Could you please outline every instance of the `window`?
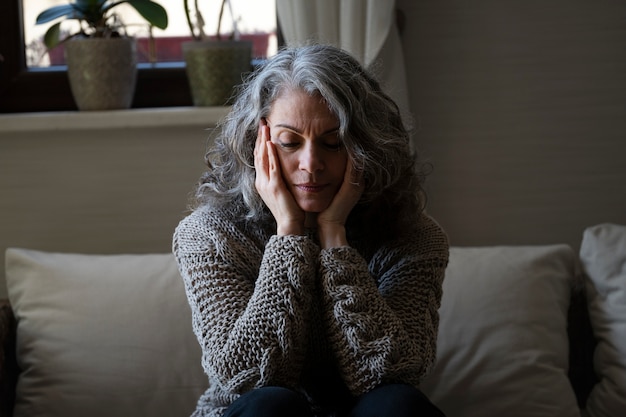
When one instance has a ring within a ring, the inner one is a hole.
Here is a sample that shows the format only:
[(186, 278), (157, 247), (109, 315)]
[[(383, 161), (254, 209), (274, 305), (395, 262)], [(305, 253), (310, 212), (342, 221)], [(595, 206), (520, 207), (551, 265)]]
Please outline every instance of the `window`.
[[(54, 4), (64, 4), (67, 0), (1, 0), (0, 12), (0, 112), (72, 110), (76, 108), (71, 95), (64, 65), (62, 49), (55, 50), (46, 55), (40, 40), (49, 25), (35, 26), (34, 22), (39, 12)], [(152, 33), (155, 39), (150, 43), (148, 30), (144, 24), (134, 24), (142, 21), (130, 7), (123, 14), (123, 19), (137, 39), (140, 58), (137, 83), (133, 107), (188, 106), (192, 103), (179, 45), (183, 41), (188, 40), (190, 35), (184, 13), (182, 0), (155, 0), (168, 10), (169, 25), (166, 31), (155, 29)], [(231, 0), (236, 27), (242, 38), (254, 39), (254, 57), (261, 58), (274, 54), (278, 44), (275, 13), (275, 0)], [(219, 1), (210, 1), (203, 12), (207, 22), (206, 31), (210, 34), (216, 31)], [(222, 24), (222, 33), (232, 32), (233, 20), (226, 11)]]

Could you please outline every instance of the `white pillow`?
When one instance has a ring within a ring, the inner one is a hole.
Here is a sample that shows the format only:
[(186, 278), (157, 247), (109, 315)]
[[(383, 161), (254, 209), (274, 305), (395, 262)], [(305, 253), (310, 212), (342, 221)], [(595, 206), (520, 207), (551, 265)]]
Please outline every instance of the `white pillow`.
[(22, 372), (18, 382), (14, 417), (34, 417), (187, 416), (191, 414), (198, 399), (208, 384), (201, 367), (201, 352), (191, 328), (191, 314), (173, 256), (169, 254), (123, 255), (86, 255), (49, 253), (20, 249), (8, 249), (6, 253), (6, 275), (10, 301), (17, 317), (17, 357)]
[(562, 245), (543, 246), (451, 247), (450, 259), (443, 285), (443, 296), (440, 311), (437, 362), (432, 372), (423, 382), (422, 391), (450, 417), (480, 417), (505, 415), (509, 417), (563, 417), (580, 416), (574, 392), (567, 376), (568, 356), (567, 316), (571, 286), (576, 272), (575, 255), (570, 246)]
[(591, 323), (597, 342), (594, 358), (594, 368), (599, 380), (592, 390), (588, 399), (586, 408), (590, 417), (612, 417), (626, 415), (626, 226), (611, 224), (603, 224), (585, 229), (580, 254), (587, 277), (587, 295)]

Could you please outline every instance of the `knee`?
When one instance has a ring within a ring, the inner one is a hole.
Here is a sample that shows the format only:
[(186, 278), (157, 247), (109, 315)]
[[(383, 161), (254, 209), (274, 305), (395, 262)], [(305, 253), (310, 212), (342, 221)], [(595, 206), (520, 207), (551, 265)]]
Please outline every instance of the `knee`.
[(252, 390), (240, 396), (226, 411), (223, 417), (313, 417), (307, 400), (303, 396), (292, 390), (281, 387), (270, 386)]
[(350, 417), (382, 417), (386, 416), (401, 417), (444, 417), (444, 415), (419, 389), (407, 384), (391, 384), (387, 385), (382, 385), (363, 395), (358, 399), (355, 406), (350, 414)]

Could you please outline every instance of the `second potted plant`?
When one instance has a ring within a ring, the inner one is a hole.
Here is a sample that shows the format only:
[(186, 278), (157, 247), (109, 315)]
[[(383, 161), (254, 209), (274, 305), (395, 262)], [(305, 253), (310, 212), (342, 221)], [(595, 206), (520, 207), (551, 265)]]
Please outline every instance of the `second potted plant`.
[[(135, 39), (127, 35), (123, 24), (113, 9), (122, 4), (130, 4), (151, 25), (164, 30), (168, 24), (167, 13), (163, 7), (151, 0), (74, 0), (69, 4), (54, 6), (41, 12), (36, 20), (36, 24), (43, 24), (59, 19), (64, 19), (50, 26), (44, 36), (44, 42), (50, 50), (63, 42), (65, 49), (65, 53), (71, 90), (79, 110), (98, 110), (121, 109), (130, 107), (135, 89), (137, 60)], [(66, 20), (77, 20), (80, 24), (76, 31), (61, 40), (61, 24)]]
[(211, 39), (204, 33), (204, 20), (198, 4), (200, 0), (193, 0), (193, 12), (190, 6), (190, 0), (184, 0), (185, 12), (193, 40), (182, 44), (183, 55), (186, 65), (186, 70), (194, 104), (198, 106), (223, 106), (231, 103), (234, 87), (242, 82), (242, 75), (251, 70), (252, 50), (252, 42), (237, 40), (236, 28), (227, 39), (223, 39), (221, 33), (221, 25), (225, 7), (230, 0), (222, 0), (219, 14), (217, 31), (215, 39)]

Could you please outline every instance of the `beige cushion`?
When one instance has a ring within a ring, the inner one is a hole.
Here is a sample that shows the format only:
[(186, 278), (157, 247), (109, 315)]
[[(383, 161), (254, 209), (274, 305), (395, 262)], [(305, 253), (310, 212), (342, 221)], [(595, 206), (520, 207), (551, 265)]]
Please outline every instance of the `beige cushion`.
[(190, 415), (207, 382), (200, 365), (201, 352), (192, 330), (190, 312), (173, 256), (168, 254), (132, 255), (87, 255), (46, 253), (32, 250), (8, 249), (6, 255), (6, 272), (9, 297), (18, 319), (17, 350), (19, 365), (23, 371), (18, 382), (15, 417), (180, 416)]
[(570, 247), (563, 245), (552, 246), (512, 247), (451, 248), (449, 264), (443, 286), (437, 361), (432, 373), (423, 383), (422, 390), (450, 417), (476, 417), (495, 416), (522, 417), (571, 417), (580, 415), (574, 393), (567, 378), (568, 356), (567, 320), (571, 283), (575, 274), (575, 254)]
[(590, 417), (612, 417), (626, 415), (626, 226), (611, 224), (602, 224), (588, 228), (584, 231), (580, 254), (587, 278), (587, 290), (589, 311), (592, 326), (597, 342), (594, 358), (594, 368), (599, 380), (591, 393), (587, 403), (587, 411)]

